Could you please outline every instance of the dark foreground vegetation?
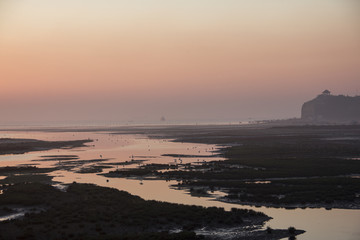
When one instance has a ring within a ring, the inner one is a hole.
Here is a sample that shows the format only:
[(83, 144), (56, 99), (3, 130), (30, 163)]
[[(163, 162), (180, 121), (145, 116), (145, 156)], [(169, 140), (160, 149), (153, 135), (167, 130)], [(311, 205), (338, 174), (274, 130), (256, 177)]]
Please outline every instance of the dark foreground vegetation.
[[(27, 213), (23, 218), (0, 222), (0, 239), (10, 240), (15, 239), (203, 239), (192, 231), (202, 227), (212, 228), (241, 227), (245, 228), (250, 226), (261, 225), (270, 218), (261, 213), (250, 210), (233, 209), (229, 213), (220, 208), (207, 208), (196, 206), (191, 206), (154, 201), (147, 201), (123, 191), (86, 184), (80, 184), (74, 183), (69, 185), (65, 193), (49, 185), (37, 183), (10, 185), (0, 196), (0, 207), (6, 211), (11, 211), (12, 206), (23, 206), (44, 209), (37, 213)], [(273, 234), (275, 240), (280, 236), (285, 237), (290, 235), (283, 231), (280, 235)], [(265, 234), (265, 230), (257, 233), (258, 234)], [(177, 230), (175, 234), (172, 230)], [(248, 239), (257, 239), (249, 237)]]

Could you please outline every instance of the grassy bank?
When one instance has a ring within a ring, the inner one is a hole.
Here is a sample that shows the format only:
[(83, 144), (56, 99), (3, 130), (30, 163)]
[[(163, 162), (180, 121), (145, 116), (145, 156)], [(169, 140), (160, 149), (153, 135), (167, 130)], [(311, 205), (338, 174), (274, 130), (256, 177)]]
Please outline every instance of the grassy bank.
[[(191, 206), (154, 201), (146, 201), (140, 198), (115, 189), (105, 188), (87, 184), (70, 184), (65, 193), (49, 185), (37, 183), (29, 184), (16, 184), (8, 187), (0, 197), (0, 206), (40, 206), (46, 210), (39, 213), (26, 214), (24, 218), (4, 222), (0, 222), (0, 239), (148, 239), (200, 239), (200, 236), (196, 236), (192, 231), (202, 227), (215, 228), (232, 227), (236, 226), (243, 227), (263, 224), (269, 218), (261, 213), (248, 210), (233, 209), (230, 213), (220, 208), (207, 208), (196, 206)], [(169, 232), (171, 230), (179, 230), (177, 234)]]
[(92, 140), (85, 140), (63, 141), (44, 141), (32, 139), (18, 139), (0, 138), (0, 155), (7, 154), (22, 154), (28, 152), (37, 151), (41, 151), (53, 149), (63, 148), (67, 148), (84, 147), (86, 143), (92, 142)]

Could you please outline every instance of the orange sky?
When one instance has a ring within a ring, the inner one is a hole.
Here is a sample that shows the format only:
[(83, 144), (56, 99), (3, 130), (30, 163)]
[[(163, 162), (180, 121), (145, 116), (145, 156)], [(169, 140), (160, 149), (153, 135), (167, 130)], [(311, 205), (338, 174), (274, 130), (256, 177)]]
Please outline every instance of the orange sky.
[(164, 115), (170, 120), (242, 120), (252, 118), (282, 118), (299, 116), (302, 102), (314, 97), (326, 88), (337, 94), (360, 94), (360, 5), (354, 0), (311, 0), (297, 1), (263, 0), (255, 1), (233, 0), (181, 0), (141, 0), (123, 1), (69, 0), (57, 1), (35, 0), (1, 0), (0, 5), (0, 101), (1, 121), (30, 120), (40, 121), (53, 120), (73, 120), (154, 121)]

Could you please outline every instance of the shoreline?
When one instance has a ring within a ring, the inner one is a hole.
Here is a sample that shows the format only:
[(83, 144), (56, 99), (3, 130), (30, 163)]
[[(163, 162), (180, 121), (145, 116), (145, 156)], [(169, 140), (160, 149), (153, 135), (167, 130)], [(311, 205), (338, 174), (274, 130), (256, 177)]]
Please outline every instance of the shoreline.
[(355, 204), (355, 206), (351, 205), (353, 204), (343, 203), (335, 203), (334, 205), (330, 204), (329, 205), (317, 204), (295, 204), (281, 205), (269, 203), (244, 202), (234, 200), (227, 198), (217, 198), (216, 201), (219, 201), (227, 203), (236, 204), (244, 206), (258, 207), (275, 208), (281, 208), (290, 210), (299, 209), (322, 209), (329, 210), (329, 211), (333, 209), (352, 210), (360, 210), (360, 203)]
[(69, 149), (80, 147), (86, 147), (85, 143), (86, 144), (94, 141), (89, 139), (84, 140), (80, 140), (58, 141), (46, 141), (34, 139), (7, 138), (0, 138), (0, 155), (8, 155), (22, 154), (30, 152), (39, 151), (44, 151), (54, 149), (68, 148)]
[[(163, 135), (161, 136), (167, 139), (175, 139), (176, 141), (180, 140), (178, 141), (188, 142), (186, 141), (192, 142), (192, 138), (182, 138), (182, 136), (180, 135), (170, 133), (165, 133), (159, 134), (160, 131), (156, 130), (158, 132), (157, 133), (153, 131), (148, 133), (142, 132), (141, 134), (144, 134), (151, 137), (154, 136), (156, 136)], [(195, 142), (200, 142), (202, 143), (207, 142), (204, 144), (208, 143), (212, 143), (216, 144), (216, 143), (213, 142), (215, 134), (209, 138), (205, 141), (203, 140), (206, 138), (201, 138), (202, 137), (201, 135), (205, 136), (204, 135), (204, 132), (208, 130), (204, 129), (202, 133), (200, 134), (200, 138), (198, 138), (197, 137)], [(241, 205), (248, 206), (256, 206), (257, 205), (266, 207), (264, 203), (257, 204), (259, 203), (255, 202), (244, 202), (238, 201), (237, 203), (240, 207)], [(231, 200), (229, 199), (216, 199), (213, 201), (225, 202), (227, 201), (228, 202)], [(234, 144), (230, 146), (233, 147), (231, 146), (240, 147), (243, 145)], [(221, 150), (221, 153), (224, 154), (229, 150), (227, 148), (224, 152), (224, 150)], [(219, 145), (220, 145), (227, 144), (224, 146), (229, 147), (229, 143), (222, 143), (224, 144), (218, 144)], [(268, 207), (281, 208), (281, 207), (282, 206), (277, 206), (273, 205), (275, 206), (270, 206)], [(129, 131), (128, 134), (133, 134), (136, 132), (135, 131)], [(176, 133), (182, 132), (182, 129), (178, 129), (176, 130), (177, 132)], [(179, 179), (183, 180), (184, 179), (178, 178), (171, 178), (169, 179), (181, 180)], [(159, 178), (160, 180), (165, 181), (167, 180), (164, 178)], [(307, 206), (310, 208), (314, 207), (317, 208), (317, 206)], [(342, 209), (355, 209), (353, 208), (339, 208)], [(312, 129), (306, 128), (305, 129), (310, 131), (312, 131)], [(341, 128), (333, 127), (336, 129), (341, 130)], [(281, 205), (286, 207), (282, 207), (283, 208), (288, 208), (283, 204), (281, 204)], [(303, 208), (300, 206), (295, 206), (297, 208)], [(197, 132), (192, 133), (196, 136), (197, 134)], [(147, 180), (147, 179), (142, 177), (142, 180)], [(289, 206), (290, 209), (294, 207), (294, 206)], [(141, 133), (137, 131), (136, 134), (140, 134)], [(351, 129), (354, 127), (352, 126), (348, 128)], [(327, 131), (327, 127), (325, 127), (325, 131)], [(230, 139), (225, 139), (226, 140), (233, 141)], [(300, 128), (300, 132), (301, 131), (304, 129)], [(252, 130), (248, 130), (251, 131), (247, 133), (250, 133), (250, 135)], [(243, 140), (247, 140), (249, 138), (246, 138)], [(243, 203), (250, 203), (244, 205)], [(335, 209), (337, 207), (330, 207)], [(341, 139), (339, 140), (335, 140), (338, 141), (342, 141)], [(181, 157), (186, 157), (186, 155), (185, 155)], [(271, 129), (271, 131), (275, 130), (273, 129)], [(349, 139), (352, 141), (352, 140), (350, 137)], [(278, 129), (275, 129), (277, 132)], [(222, 137), (221, 140), (224, 140)], [(359, 128), (357, 127), (355, 126), (355, 128)], [(172, 154), (171, 152), (168, 154)], [(329, 206), (326, 207), (330, 208)], [(323, 127), (320, 128), (323, 129)], [(284, 130), (282, 129), (281, 129), (282, 131)], [(288, 131), (288, 129), (285, 130)], [(353, 161), (351, 162), (356, 162), (354, 161)], [(106, 165), (106, 164), (107, 163), (103, 164)], [(140, 180), (139, 177), (138, 180)], [(300, 179), (299, 179), (297, 180), (302, 180)], [(320, 208), (322, 208), (322, 207), (318, 207)], [(325, 207), (324, 207), (325, 209), (327, 208)], [(105, 177), (104, 180), (105, 182)], [(217, 191), (217, 186), (216, 189)]]
[[(91, 184), (80, 184), (76, 183), (68, 184), (67, 191), (62, 191), (46, 184), (34, 183), (10, 185), (7, 191), (0, 195), (1, 206), (6, 206), (11, 210), (9, 203), (30, 208), (41, 206), (45, 209), (39, 212), (34, 211), (16, 219), (0, 222), (0, 236), (5, 238), (28, 237), (32, 239), (43, 238), (50, 239), (67, 238), (82, 239), (90, 237), (100, 238), (106, 236), (122, 237), (130, 235), (145, 237), (149, 234), (156, 235), (163, 234), (170, 239), (177, 239), (178, 234), (185, 235), (187, 239), (201, 239), (201, 235), (208, 239), (247, 239), (260, 240), (265, 236), (272, 240), (299, 235), (306, 231), (300, 230), (293, 231), (282, 229), (273, 229), (271, 235), (265, 230), (259, 230), (271, 218), (260, 212), (235, 208), (230, 211), (226, 211), (222, 208), (210, 207), (203, 207), (146, 200), (123, 191), (107, 187), (101, 187)], [(229, 235), (228, 230), (233, 230)], [(26, 229), (32, 229), (31, 233)], [(244, 234), (244, 238), (238, 237)]]
[[(303, 204), (299, 203), (285, 204), (278, 204), (267, 202), (247, 202), (236, 200), (226, 197), (215, 197), (212, 193), (208, 193), (208, 187), (198, 187), (197, 189), (201, 191), (201, 193), (196, 192), (192, 193), (190, 192), (191, 187), (182, 185), (181, 186), (174, 184), (169, 187), (175, 190), (187, 190), (186, 194), (193, 196), (200, 197), (209, 197), (213, 199), (213, 201), (217, 201), (245, 206), (257, 207), (276, 208), (280, 208), (292, 210), (293, 209), (324, 209), (329, 210), (333, 209), (354, 210), (360, 210), (360, 201), (348, 203), (349, 202), (341, 202), (341, 201), (330, 204), (324, 203), (307, 203)], [(120, 176), (115, 174), (109, 173), (96, 173), (99, 175), (110, 178), (122, 178), (131, 180), (144, 181), (159, 181), (157, 180), (166, 181), (175, 181), (180, 182), (184, 179), (178, 179), (174, 178), (170, 179), (164, 179), (164, 178), (152, 175), (150, 176)], [(216, 191), (225, 192), (226, 189), (217, 188)]]
[[(192, 132), (193, 128), (197, 128), (199, 126), (185, 126), (186, 129), (191, 129), (190, 133), (188, 132), (183, 133), (181, 129), (171, 127), (169, 128), (152, 130), (142, 129), (140, 130), (143, 132), (137, 132), (141, 129), (136, 129), (130, 126), (129, 133), (134, 134), (134, 130), (138, 134), (143, 134), (147, 136), (158, 138), (160, 134), (163, 138), (170, 139), (177, 142), (194, 142), (206, 144), (209, 144), (209, 139), (211, 143), (216, 144), (222, 148), (218, 150), (211, 156), (201, 155), (183, 155), (167, 153), (161, 155), (164, 156), (170, 156), (193, 157), (210, 158), (214, 157), (225, 156), (227, 160), (220, 161), (220, 165), (225, 163), (230, 160), (226, 155), (227, 151), (233, 147), (241, 147), (238, 142), (235, 142), (230, 139), (230, 147), (228, 143), (224, 144), (214, 143), (212, 139), (219, 139), (218, 136), (214, 136), (210, 134), (209, 138), (196, 137), (199, 132)], [(277, 203), (237, 200), (235, 199), (228, 198), (226, 199), (219, 199), (219, 201), (223, 201), (235, 203), (242, 205), (271, 207), (280, 208), (322, 208), (329, 209), (333, 208), (342, 209), (360, 209), (360, 204), (357, 202), (347, 203), (343, 201), (336, 201), (333, 203), (288, 203), (290, 204), (283, 203), (279, 204)], [(128, 176), (119, 176), (110, 172), (111, 173), (105, 173), (97, 174), (107, 177), (123, 177), (142, 180), (145, 180), (149, 177), (145, 175), (133, 176), (131, 174)], [(164, 180), (171, 179), (179, 181), (185, 180), (181, 177), (171, 177), (171, 175), (162, 177), (156, 174), (151, 176), (150, 180)], [(318, 178), (329, 177), (329, 176), (313, 176), (309, 177), (305, 176), (303, 177), (290, 178), (290, 180), (314, 179)], [(64, 144), (70, 144), (74, 142), (77, 144), (80, 143), (83, 147), (85, 142), (89, 142), (92, 140), (79, 140), (75, 141), (64, 141), (59, 143)], [(289, 179), (285, 177), (277, 177), (273, 178), (260, 178), (248, 179), (249, 180), (264, 179), (269, 181)], [(315, 126), (303, 126), (299, 127), (295, 127), (296, 131), (300, 128), (308, 130), (314, 128), (329, 128), (329, 126), (313, 127)], [(91, 172), (96, 172), (101, 170), (91, 169), (84, 169), (84, 173)], [(208, 128), (203, 129), (202, 125), (199, 130), (201, 135), (205, 129), (206, 133)], [(227, 128), (232, 126), (216, 126), (222, 131), (223, 127)], [(358, 129), (360, 126), (347, 126), (347, 128), (353, 128)], [(252, 133), (253, 130), (246, 130), (245, 132), (247, 135)], [(331, 130), (333, 128), (338, 129), (338, 126), (330, 126)], [(39, 140), (32, 139), (28, 142), (35, 142)], [(282, 128), (292, 128), (294, 127), (284, 126)], [(57, 129), (61, 131), (65, 129)], [(102, 165), (106, 166), (106, 162)], [(262, 133), (257, 133), (261, 136)], [(117, 133), (112, 131), (115, 135)], [(337, 176), (330, 176), (333, 177), (339, 177)], [(198, 167), (201, 167), (201, 163)], [(215, 181), (215, 179), (209, 179)], [(240, 179), (245, 181), (246, 179)], [(216, 187), (220, 189), (222, 187)], [(228, 134), (223, 136), (228, 136)]]

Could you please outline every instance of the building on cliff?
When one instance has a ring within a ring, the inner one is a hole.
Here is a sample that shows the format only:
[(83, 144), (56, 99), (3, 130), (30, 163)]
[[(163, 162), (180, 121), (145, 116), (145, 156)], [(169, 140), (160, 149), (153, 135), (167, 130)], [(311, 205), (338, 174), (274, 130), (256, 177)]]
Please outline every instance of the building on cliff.
[(341, 95), (336, 96), (331, 94), (330, 90), (326, 90), (321, 94), (314, 99), (304, 103), (302, 107), (301, 116), (302, 120), (309, 122), (339, 123), (360, 123), (360, 96), (355, 96), (353, 97)]

